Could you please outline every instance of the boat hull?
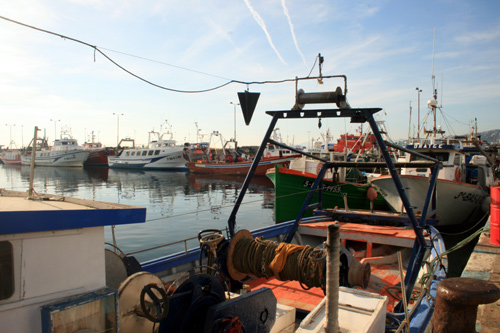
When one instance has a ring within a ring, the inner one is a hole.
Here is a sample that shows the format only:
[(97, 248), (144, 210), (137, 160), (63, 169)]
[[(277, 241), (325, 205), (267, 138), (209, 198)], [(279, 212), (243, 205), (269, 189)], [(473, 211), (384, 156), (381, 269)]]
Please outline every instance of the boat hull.
[[(89, 155), (89, 151), (79, 150), (70, 150), (66, 151), (60, 151), (40, 152), (36, 152), (35, 161), (35, 166), (50, 166), (73, 167), (82, 167), (84, 163), (87, 159)], [(31, 156), (22, 156), (22, 165), (29, 165), (31, 162)]]
[[(489, 195), (481, 186), (472, 184), (440, 179), (437, 179), (436, 187), (437, 191), (436, 196), (436, 214), (439, 221), (438, 227), (465, 226), (475, 223), (478, 219), (486, 214), (482, 207), (484, 201)], [(429, 178), (418, 176), (410, 176), (400, 175), (401, 181), (415, 212), (421, 211), (424, 205), (429, 185)], [(402, 207), (402, 203), (391, 176), (381, 176), (376, 178), (372, 179), (372, 183), (384, 197), (393, 211), (401, 211)]]
[[(188, 162), (187, 165), (190, 172), (208, 174), (241, 175), (246, 175), (250, 169), (252, 162), (248, 162), (246, 161), (233, 163), (223, 162), (213, 162), (211, 163), (202, 161), (200, 162)], [(290, 157), (282, 157), (284, 158), (277, 157), (263, 158), (259, 163), (255, 171), (254, 175), (265, 176), (268, 169), (275, 167), (278, 163), (284, 167), (288, 167), (290, 163), (296, 156), (292, 156)]]
[(167, 170), (187, 171), (186, 162), (183, 153), (183, 149), (180, 148), (173, 151), (155, 156), (146, 157), (138, 156), (131, 156), (129, 157), (121, 155), (116, 157), (108, 157), (109, 168), (135, 169)]
[(96, 166), (108, 166), (108, 153), (107, 153), (105, 148), (94, 150), (89, 150), (90, 153), (87, 159), (84, 164), (84, 166), (91, 166), (89, 167)]
[(21, 165), (21, 154), (18, 152), (6, 152), (1, 158), (2, 162), (7, 165)]
[[(281, 222), (294, 219), (296, 218), (308, 194), (310, 189), (316, 178), (314, 174), (305, 172), (277, 167), (275, 172), (270, 172), (266, 175), (273, 181), (275, 188), (275, 218), (276, 222)], [(335, 208), (333, 207), (345, 208), (343, 193), (347, 193), (348, 208), (355, 209), (370, 209), (370, 202), (367, 197), (368, 184), (362, 184), (343, 182), (335, 182), (324, 178), (323, 203), (323, 208)], [(381, 210), (389, 210), (389, 206), (380, 194), (374, 201), (374, 209)], [(316, 193), (312, 198), (311, 203), (318, 203), (318, 196)], [(312, 211), (307, 211), (304, 215), (305, 217), (312, 216)]]

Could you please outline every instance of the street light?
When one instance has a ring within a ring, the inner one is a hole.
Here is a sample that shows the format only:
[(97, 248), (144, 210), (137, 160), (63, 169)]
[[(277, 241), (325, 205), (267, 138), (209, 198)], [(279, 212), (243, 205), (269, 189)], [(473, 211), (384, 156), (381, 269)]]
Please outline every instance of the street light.
[(418, 116), (417, 133), (417, 139), (419, 139), (420, 127), (420, 93), (423, 91), (417, 87), (416, 88), (416, 89), (418, 93)]
[(57, 137), (56, 134), (56, 124), (58, 120), (60, 123), (60, 120), (51, 119), (49, 120), (54, 122), (54, 139), (55, 141)]
[(237, 104), (238, 106), (241, 104), (237, 103), (230, 102), (234, 107), (234, 141), (236, 145), (236, 108)]
[(117, 147), (119, 144), (119, 120), (120, 116), (124, 116), (124, 114), (122, 114), (114, 113), (112, 114), (117, 116)]

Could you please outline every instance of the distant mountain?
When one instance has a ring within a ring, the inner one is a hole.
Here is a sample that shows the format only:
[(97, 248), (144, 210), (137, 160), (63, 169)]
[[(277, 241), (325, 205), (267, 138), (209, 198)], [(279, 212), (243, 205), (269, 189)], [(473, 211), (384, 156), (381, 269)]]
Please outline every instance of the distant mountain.
[(485, 131), (478, 133), (483, 141), (485, 141), (489, 143), (499, 143), (500, 141), (500, 129), (497, 129), (493, 130)]

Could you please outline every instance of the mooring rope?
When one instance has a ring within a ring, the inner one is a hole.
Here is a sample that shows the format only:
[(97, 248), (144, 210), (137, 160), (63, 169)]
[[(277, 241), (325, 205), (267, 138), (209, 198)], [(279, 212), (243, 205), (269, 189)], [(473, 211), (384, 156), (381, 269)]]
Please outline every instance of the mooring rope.
[(312, 287), (321, 287), (321, 283), (326, 257), (326, 252), (322, 249), (313, 248), (310, 246), (304, 246), (285, 243), (278, 243), (274, 241), (264, 240), (260, 238), (252, 239), (242, 238), (235, 244), (233, 256), (233, 266), (240, 272), (254, 275), (259, 278), (264, 277), (269, 278), (273, 276), (282, 281), (298, 281), (304, 289), (308, 289)]

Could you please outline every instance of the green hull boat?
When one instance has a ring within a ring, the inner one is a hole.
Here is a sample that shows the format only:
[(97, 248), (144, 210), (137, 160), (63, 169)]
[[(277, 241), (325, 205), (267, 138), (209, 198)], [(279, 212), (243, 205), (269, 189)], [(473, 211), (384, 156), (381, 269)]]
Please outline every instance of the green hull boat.
[[(276, 166), (274, 170), (269, 170), (266, 176), (273, 182), (275, 189), (275, 223), (296, 219), (303, 204), (316, 178), (316, 174)], [(370, 201), (367, 196), (368, 189), (373, 187), (366, 183), (344, 182), (340, 182), (325, 178), (323, 181), (323, 208), (345, 208), (344, 197), (343, 195), (346, 194), (347, 205), (349, 209), (370, 209)], [(373, 202), (373, 209), (388, 211), (390, 209), (382, 195), (377, 192), (377, 196)], [(311, 200), (311, 204), (319, 202), (316, 193)], [(310, 210), (304, 214), (304, 217), (312, 216), (312, 211)]]

